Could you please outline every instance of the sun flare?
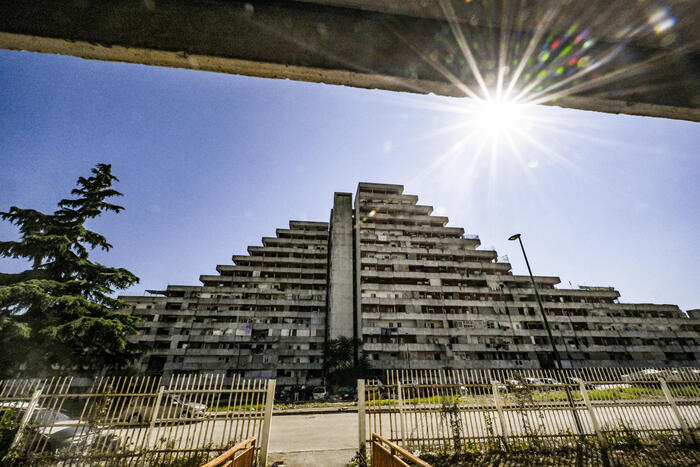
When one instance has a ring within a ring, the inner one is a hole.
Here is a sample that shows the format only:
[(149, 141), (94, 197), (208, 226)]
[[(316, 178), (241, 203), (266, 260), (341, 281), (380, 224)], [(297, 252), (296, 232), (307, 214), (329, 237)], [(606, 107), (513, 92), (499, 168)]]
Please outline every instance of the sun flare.
[(522, 105), (506, 99), (490, 99), (478, 101), (478, 114), (475, 118), (479, 125), (484, 131), (492, 133), (501, 133), (514, 131), (519, 122), (524, 116), (524, 110)]

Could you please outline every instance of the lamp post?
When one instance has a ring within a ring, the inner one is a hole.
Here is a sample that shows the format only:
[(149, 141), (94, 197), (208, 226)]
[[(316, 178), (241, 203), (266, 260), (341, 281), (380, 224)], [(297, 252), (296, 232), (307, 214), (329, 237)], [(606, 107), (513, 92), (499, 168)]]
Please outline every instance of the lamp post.
[(554, 358), (559, 369), (563, 369), (563, 367), (560, 355), (555, 345), (554, 341), (548, 321), (544, 311), (540, 296), (527, 258), (521, 238), (521, 234), (515, 234), (508, 238), (508, 240), (513, 241), (518, 240), (519, 243), (524, 256), (535, 294), (541, 315), (552, 349)]
[[(563, 371), (563, 367), (559, 352), (556, 348), (549, 324), (543, 308), (541, 300), (529, 263), (521, 238), (521, 234), (514, 234), (507, 239), (510, 241), (518, 240), (525, 259), (528, 270), (534, 290), (536, 298), (545, 328), (547, 332), (554, 356), (556, 362), (559, 369)], [(564, 386), (568, 401), (571, 408), (574, 419), (579, 435), (583, 436), (583, 429), (576, 409), (572, 398), (568, 382), (564, 382)]]

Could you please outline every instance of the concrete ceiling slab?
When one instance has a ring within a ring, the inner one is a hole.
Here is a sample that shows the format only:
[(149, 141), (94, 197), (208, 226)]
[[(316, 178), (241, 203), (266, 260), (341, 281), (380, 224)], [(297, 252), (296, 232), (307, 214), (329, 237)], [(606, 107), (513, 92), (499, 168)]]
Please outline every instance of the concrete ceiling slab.
[(511, 76), (516, 76), (514, 91), (522, 90), (526, 100), (570, 108), (700, 121), (700, 29), (693, 23), (700, 2), (696, 0), (652, 1), (530, 1), (324, 0), (253, 2), (219, 0), (197, 1), (153, 1), (29, 0), (22, 2), (0, 0), (0, 48), (72, 55), (84, 58), (186, 68), (272, 78), (281, 78), (370, 88), (461, 97), (470, 95), (481, 97), (497, 88), (500, 74), (506, 88)]

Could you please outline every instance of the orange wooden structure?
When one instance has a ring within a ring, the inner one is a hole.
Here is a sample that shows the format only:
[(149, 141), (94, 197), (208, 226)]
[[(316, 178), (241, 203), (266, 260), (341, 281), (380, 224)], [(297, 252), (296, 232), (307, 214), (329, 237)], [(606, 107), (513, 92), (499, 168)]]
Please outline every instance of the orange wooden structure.
[(255, 447), (256, 437), (252, 437), (236, 445), (211, 461), (203, 465), (202, 467), (251, 467), (254, 465), (255, 455)]
[(413, 465), (424, 467), (431, 467), (429, 464), (415, 456), (413, 454), (383, 437), (373, 432), (372, 437), (372, 467), (409, 467)]

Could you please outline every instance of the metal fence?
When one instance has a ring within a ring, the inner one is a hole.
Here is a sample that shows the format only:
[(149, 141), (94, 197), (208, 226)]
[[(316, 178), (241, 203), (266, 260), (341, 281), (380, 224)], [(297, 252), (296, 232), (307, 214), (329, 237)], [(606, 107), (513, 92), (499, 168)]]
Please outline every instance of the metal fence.
[(275, 386), (275, 380), (245, 380), (238, 378), (227, 384), (221, 375), (178, 375), (164, 385), (159, 377), (104, 377), (93, 380), (91, 386), (77, 387), (71, 377), (40, 380), (0, 380), (0, 419), (4, 426), (16, 427), (17, 433), (11, 444), (11, 453), (25, 459), (65, 465), (113, 464), (118, 465), (157, 465), (177, 462), (195, 465), (202, 464), (236, 444), (252, 437), (256, 437), (256, 458), (265, 466)]
[(695, 438), (700, 427), (700, 368), (655, 369), (615, 368), (610, 369), (540, 370), (399, 370), (386, 372), (384, 382), (373, 380), (358, 380), (359, 442), (366, 447), (372, 433), (376, 433), (411, 450), (418, 449), (422, 451), (469, 445), (480, 446), (525, 443), (567, 443), (574, 435), (590, 438), (605, 446), (619, 437), (632, 434), (640, 439), (648, 439), (668, 432)]

